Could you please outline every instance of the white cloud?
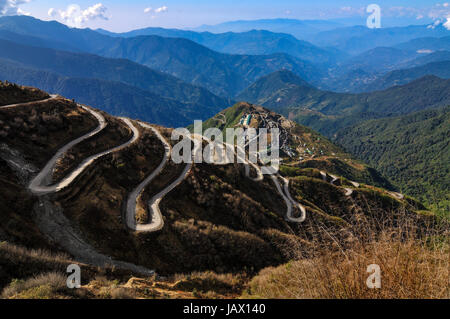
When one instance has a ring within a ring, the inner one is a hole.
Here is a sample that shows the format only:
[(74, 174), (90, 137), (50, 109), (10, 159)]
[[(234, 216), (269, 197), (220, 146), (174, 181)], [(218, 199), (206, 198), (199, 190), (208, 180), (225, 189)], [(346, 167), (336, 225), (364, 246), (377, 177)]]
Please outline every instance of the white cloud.
[(55, 17), (57, 13), (55, 9), (54, 8), (50, 8), (48, 11), (48, 16), (53, 17)]
[(443, 24), (446, 29), (450, 30), (450, 14), (447, 18), (446, 22)]
[(366, 8), (364, 7), (358, 7), (344, 6), (340, 8), (339, 8), (337, 12), (339, 16), (347, 16), (345, 17), (354, 16), (361, 16), (365, 15), (366, 11)]
[(419, 54), (430, 54), (434, 52), (434, 51), (427, 49), (422, 49), (415, 51)]
[(162, 6), (162, 7), (155, 9), (155, 13), (159, 13), (166, 12), (168, 11), (168, 7), (166, 6)]
[(49, 9), (48, 14), (49, 16), (54, 17), (58, 16), (62, 20), (68, 25), (74, 27), (81, 27), (87, 22), (92, 20), (99, 19), (108, 20), (109, 18), (106, 14), (107, 8), (101, 3), (99, 3), (82, 10), (80, 6), (76, 4), (69, 5), (66, 10), (58, 10), (58, 12), (53, 8)]
[(29, 15), (29, 13), (25, 12), (21, 9), (20, 10), (19, 6), (30, 2), (32, 0), (0, 0), (0, 16), (9, 15)]
[(155, 19), (156, 18), (158, 14), (164, 13), (168, 11), (168, 7), (167, 6), (164, 6), (154, 9), (152, 7), (148, 7), (144, 9), (144, 13), (146, 14), (150, 14), (151, 12), (151, 19)]

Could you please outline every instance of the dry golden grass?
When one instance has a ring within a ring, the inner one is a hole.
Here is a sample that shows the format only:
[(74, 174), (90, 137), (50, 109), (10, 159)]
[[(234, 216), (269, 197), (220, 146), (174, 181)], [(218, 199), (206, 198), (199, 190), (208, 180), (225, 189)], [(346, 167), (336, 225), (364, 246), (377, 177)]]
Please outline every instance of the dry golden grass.
[(37, 299), (51, 299), (59, 297), (57, 293), (67, 289), (66, 282), (66, 276), (60, 273), (52, 272), (51, 273), (41, 274), (26, 280), (13, 280), (10, 285), (5, 288), (0, 296), (0, 298)]
[[(313, 258), (293, 261), (283, 266), (265, 269), (251, 281), (244, 297), (271, 299), (275, 298), (306, 299), (316, 298), (327, 299), (368, 299), (387, 298), (392, 299), (440, 298), (449, 298), (449, 249), (447, 237), (433, 237), (423, 241), (398, 231), (385, 231), (378, 238), (368, 242), (357, 242), (352, 249), (332, 250), (322, 250), (319, 255)], [(381, 267), (381, 289), (368, 289), (366, 282), (369, 275), (366, 268), (373, 263)]]
[(233, 296), (238, 296), (241, 292), (245, 282), (248, 279), (242, 274), (220, 274), (210, 271), (204, 272), (196, 272), (189, 274), (178, 274), (173, 276), (170, 280), (173, 284), (173, 288), (177, 290), (196, 292), (193, 297), (208, 298), (215, 298), (226, 295)]

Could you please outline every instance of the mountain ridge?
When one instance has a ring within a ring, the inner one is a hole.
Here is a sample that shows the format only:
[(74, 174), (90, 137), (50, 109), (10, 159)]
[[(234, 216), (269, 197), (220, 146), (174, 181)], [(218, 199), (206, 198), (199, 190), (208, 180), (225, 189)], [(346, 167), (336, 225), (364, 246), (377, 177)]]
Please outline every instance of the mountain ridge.
[(258, 96), (253, 96), (251, 92), (253, 87), (270, 87), (270, 81), (266, 84), (267, 78), (260, 79), (260, 83), (256, 82), (238, 97), (249, 99), (249, 102), (261, 104), (271, 109), (280, 111), (291, 119), (295, 119), (299, 123), (309, 126), (328, 136), (332, 136), (338, 129), (355, 124), (361, 121), (373, 118), (391, 116), (395, 114), (404, 114), (424, 109), (442, 106), (450, 102), (450, 80), (444, 80), (434, 76), (426, 76), (402, 86), (393, 87), (386, 90), (369, 93), (353, 94), (322, 91), (311, 86), (297, 85), (287, 82), (280, 90), (278, 86), (270, 90), (266, 90), (263, 97), (257, 100)]

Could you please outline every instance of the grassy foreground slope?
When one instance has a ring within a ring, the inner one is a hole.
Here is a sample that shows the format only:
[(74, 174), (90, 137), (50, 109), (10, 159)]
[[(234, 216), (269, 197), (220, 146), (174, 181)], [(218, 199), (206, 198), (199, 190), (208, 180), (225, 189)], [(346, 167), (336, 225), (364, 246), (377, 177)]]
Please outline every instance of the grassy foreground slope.
[(449, 144), (450, 136), (450, 106), (438, 109), (429, 110), (393, 118), (373, 120), (351, 128), (344, 129), (337, 134), (336, 141), (351, 153), (373, 166), (396, 184), (404, 192), (432, 205), (448, 215), (450, 210), (450, 148)]

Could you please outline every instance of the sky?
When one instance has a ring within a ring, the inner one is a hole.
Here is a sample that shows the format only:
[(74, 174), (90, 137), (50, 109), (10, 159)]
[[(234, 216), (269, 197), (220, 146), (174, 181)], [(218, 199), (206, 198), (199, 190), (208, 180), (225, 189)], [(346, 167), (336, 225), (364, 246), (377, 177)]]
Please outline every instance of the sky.
[(111, 31), (122, 32), (145, 27), (192, 28), (205, 24), (217, 24), (223, 22), (237, 20), (249, 20), (267, 18), (314, 19), (348, 19), (352, 18), (363, 21), (369, 15), (366, 11), (367, 6), (373, 3), (380, 5), (382, 12), (382, 17), (389, 25), (420, 24), (428, 24), (435, 21), (446, 22), (450, 25), (450, 2), (427, 0), (371, 0), (367, 1), (355, 0), (322, 0), (318, 1), (304, 0), (177, 0), (130, 0), (126, 1), (112, 0), (0, 0), (0, 15), (27, 14), (43, 20), (56, 20), (72, 27), (102, 28)]

